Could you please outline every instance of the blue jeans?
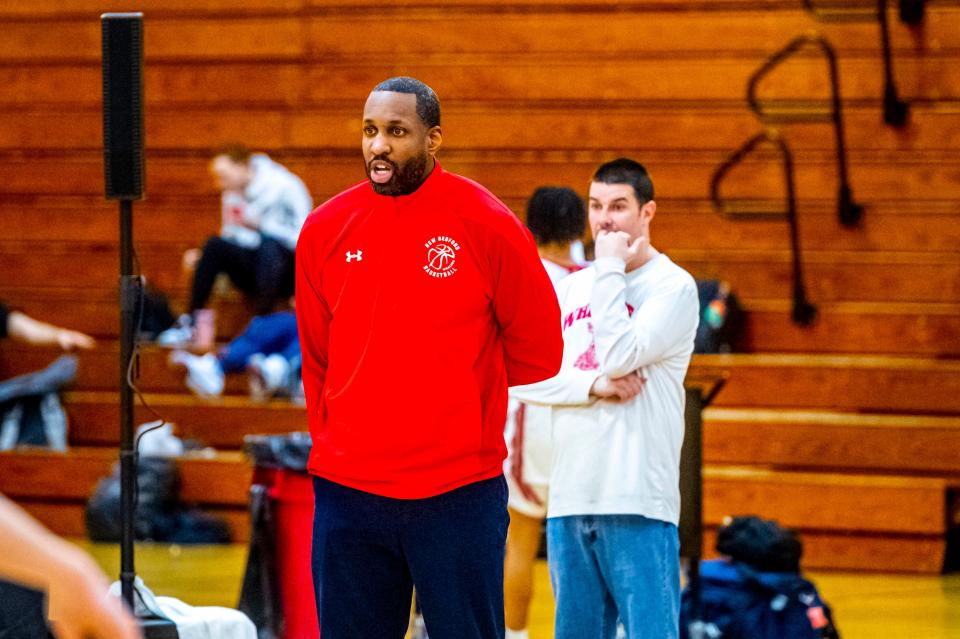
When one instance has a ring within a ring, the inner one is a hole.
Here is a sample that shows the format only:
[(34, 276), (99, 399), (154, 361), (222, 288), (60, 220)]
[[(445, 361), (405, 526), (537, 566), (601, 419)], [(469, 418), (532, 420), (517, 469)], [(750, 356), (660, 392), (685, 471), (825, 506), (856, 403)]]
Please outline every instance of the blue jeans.
[(623, 623), (629, 639), (677, 639), (679, 631), (680, 582), (678, 529), (675, 525), (637, 515), (586, 515), (551, 518), (547, 521), (548, 553), (551, 581), (556, 600), (555, 639), (614, 639), (618, 620)]
[(508, 524), (506, 482), (502, 476), (473, 483), (437, 496), (421, 499), (392, 499), (349, 488), (314, 476), (315, 503), (312, 564), (321, 639), (402, 639), (406, 631), (414, 585), (430, 639), (501, 639), (504, 635), (503, 569), (505, 541)]
[(300, 357), (300, 348), (296, 317), (294, 311), (281, 311), (275, 313), (254, 317), (248, 324), (243, 333), (228, 344), (219, 354), (222, 369), (226, 373), (232, 373), (244, 370), (250, 357), (258, 353), (268, 355), (279, 353), (292, 363), (298, 362)]

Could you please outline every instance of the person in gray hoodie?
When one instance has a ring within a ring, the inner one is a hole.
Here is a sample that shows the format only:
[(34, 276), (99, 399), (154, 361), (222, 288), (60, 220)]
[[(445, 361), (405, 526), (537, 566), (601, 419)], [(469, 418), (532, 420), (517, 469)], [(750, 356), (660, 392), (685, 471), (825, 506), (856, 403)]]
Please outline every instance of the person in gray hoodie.
[(196, 311), (206, 306), (219, 273), (226, 273), (234, 285), (253, 300), (256, 314), (263, 315), (273, 311), (278, 302), (285, 301), (294, 293), (294, 252), (301, 227), (312, 208), (312, 199), (302, 180), (287, 169), (264, 154), (254, 154), (244, 146), (235, 144), (223, 147), (211, 160), (210, 171), (222, 192), (222, 223), (220, 235), (209, 238), (202, 249), (188, 251), (184, 257), (185, 265), (194, 269), (188, 313), (180, 318), (177, 325), (158, 338), (160, 343), (173, 346), (192, 339)]

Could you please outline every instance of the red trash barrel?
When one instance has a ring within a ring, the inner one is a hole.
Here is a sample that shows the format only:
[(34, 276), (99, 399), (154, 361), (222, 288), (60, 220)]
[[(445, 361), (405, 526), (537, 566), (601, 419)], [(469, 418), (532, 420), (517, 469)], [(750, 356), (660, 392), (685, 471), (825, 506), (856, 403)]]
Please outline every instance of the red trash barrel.
[(284, 639), (319, 639), (319, 628), (311, 567), (312, 535), (314, 504), (312, 481), (308, 474), (290, 470), (275, 470), (274, 481), (268, 493), (274, 502), (274, 509), (277, 525), (276, 535), (277, 565), (280, 582), (282, 607), (285, 620)]
[[(260, 536), (260, 552), (272, 555), (275, 562), (275, 578), (271, 578), (273, 597), (279, 596), (273, 605), (282, 616), (280, 639), (320, 639), (311, 567), (312, 533), (314, 506), (312, 479), (305, 469), (310, 447), (309, 435), (305, 433), (291, 433), (287, 435), (260, 436), (252, 435), (245, 437), (244, 450), (255, 464), (253, 484), (265, 491), (272, 517), (256, 518), (254, 529), (261, 525), (272, 529), (272, 535)], [(255, 581), (253, 591), (261, 592)], [(251, 563), (252, 559), (248, 559), (248, 575)]]

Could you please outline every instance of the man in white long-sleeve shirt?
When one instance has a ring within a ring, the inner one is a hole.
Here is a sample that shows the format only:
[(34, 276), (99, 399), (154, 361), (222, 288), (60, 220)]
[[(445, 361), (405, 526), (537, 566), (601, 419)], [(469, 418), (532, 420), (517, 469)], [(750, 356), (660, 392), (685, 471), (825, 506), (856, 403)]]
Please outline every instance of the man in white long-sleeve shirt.
[(678, 637), (679, 595), (679, 458), (683, 435), (685, 394), (683, 382), (693, 349), (699, 309), (695, 279), (650, 244), (650, 224), (656, 212), (652, 182), (642, 164), (623, 158), (601, 165), (594, 175), (589, 190), (589, 223), (595, 239), (596, 260), (593, 266), (565, 278), (558, 287), (565, 346), (561, 371), (554, 379), (510, 390), (521, 401), (551, 405), (554, 452), (548, 507), (548, 551), (552, 584), (557, 600), (556, 639), (609, 639), (615, 636), (618, 617), (630, 638), (668, 639)]

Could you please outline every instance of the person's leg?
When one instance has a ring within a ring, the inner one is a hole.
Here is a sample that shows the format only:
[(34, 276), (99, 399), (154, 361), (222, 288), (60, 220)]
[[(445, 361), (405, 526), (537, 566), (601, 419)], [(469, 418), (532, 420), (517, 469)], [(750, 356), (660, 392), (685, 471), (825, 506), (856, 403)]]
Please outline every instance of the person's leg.
[(507, 631), (522, 631), (527, 628), (529, 607), (533, 592), (533, 569), (540, 543), (543, 518), (529, 516), (510, 507), (510, 524), (507, 536), (504, 575), (505, 620)]
[(615, 639), (617, 612), (611, 595), (601, 574), (596, 555), (597, 525), (595, 516), (571, 516), (547, 519), (548, 560), (552, 585), (556, 602), (555, 629), (555, 639)]
[(254, 299), (258, 314), (266, 314), (272, 311), (277, 302), (288, 297), (292, 294), (293, 288), (289, 281), (295, 273), (294, 266), (295, 262), (294, 253), (275, 239), (264, 237), (256, 253), (256, 291)]
[(503, 590), (504, 546), (508, 525), (506, 484), (502, 476), (467, 485), (444, 494), (410, 504), (402, 531), (403, 549), (409, 563), (428, 634), (431, 639), (502, 639), (504, 635)]
[(262, 353), (262, 339), (259, 328), (260, 317), (254, 317), (247, 325), (242, 333), (225, 346), (218, 355), (222, 367), (225, 373), (234, 373), (244, 370), (250, 357), (257, 353)]
[(239, 336), (229, 343), (219, 354), (224, 371), (228, 373), (242, 371), (251, 356), (257, 353), (268, 355), (278, 352), (284, 352), (292, 340), (297, 340), (296, 316), (291, 312), (279, 312), (267, 315), (254, 317)]
[(299, 339), (295, 334), (292, 338), (279, 352), (287, 361), (291, 362), (291, 366), (298, 366), (301, 359), (301, 352)]
[(598, 559), (605, 580), (609, 585), (628, 639), (676, 639), (679, 634), (680, 578), (679, 569), (679, 543), (677, 527), (673, 524), (636, 515), (609, 515), (598, 517), (599, 527)]
[(397, 535), (398, 518), (396, 501), (348, 488), (314, 476), (315, 507), (312, 566), (321, 638), (326, 639), (355, 639), (361, 637), (376, 637), (386, 639), (402, 639), (406, 631), (413, 583)]
[(219, 237), (210, 237), (204, 246), (194, 272), (189, 312), (191, 313), (206, 306), (208, 300), (217, 276), (225, 272), (239, 289), (249, 294), (255, 289), (255, 250), (241, 247)]
[(262, 345), (262, 352), (268, 355), (278, 353), (286, 356), (291, 347), (291, 343), (296, 342), (296, 352), (299, 353), (299, 338), (295, 313), (290, 310), (285, 311), (279, 311), (262, 317), (263, 321), (261, 325)]

